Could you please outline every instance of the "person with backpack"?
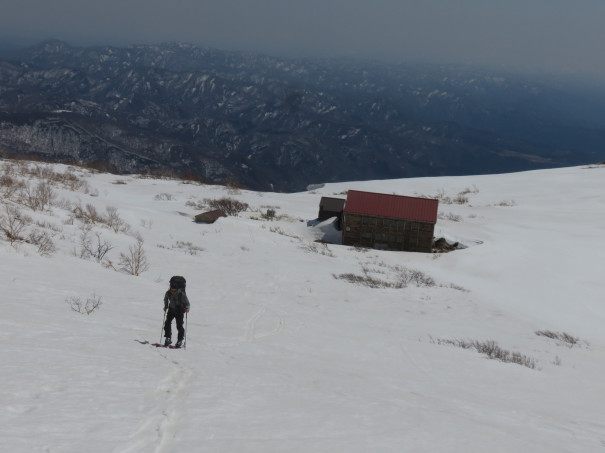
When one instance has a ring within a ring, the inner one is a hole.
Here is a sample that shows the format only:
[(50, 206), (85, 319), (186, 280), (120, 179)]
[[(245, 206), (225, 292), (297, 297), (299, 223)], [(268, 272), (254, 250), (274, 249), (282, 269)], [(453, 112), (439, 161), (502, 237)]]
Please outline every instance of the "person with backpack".
[(172, 342), (171, 336), (172, 332), (171, 327), (172, 321), (175, 320), (178, 333), (177, 343), (175, 347), (179, 348), (182, 346), (185, 334), (185, 330), (183, 325), (185, 313), (189, 313), (190, 303), (185, 292), (186, 282), (184, 278), (179, 276), (175, 276), (170, 279), (170, 289), (165, 293), (164, 300), (164, 310), (166, 313), (164, 328), (165, 339), (164, 346), (168, 347)]

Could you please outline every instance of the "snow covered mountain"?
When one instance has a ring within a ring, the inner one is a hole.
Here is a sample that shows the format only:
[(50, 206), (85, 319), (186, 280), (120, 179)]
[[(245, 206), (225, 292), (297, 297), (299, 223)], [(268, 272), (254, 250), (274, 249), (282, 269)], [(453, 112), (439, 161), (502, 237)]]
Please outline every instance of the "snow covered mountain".
[[(603, 452), (605, 445), (603, 413), (605, 358), (604, 251), (599, 245), (605, 232), (604, 165), (598, 165), (498, 175), (409, 179), (328, 184), (313, 191), (288, 194), (246, 191), (174, 180), (112, 175), (64, 166), (3, 160), (0, 164), (1, 213), (0, 266), (3, 299), (0, 404), (0, 436), (4, 450), (12, 452), (398, 452)], [(441, 198), (436, 234), (466, 247), (446, 254), (423, 254), (357, 249), (315, 240), (338, 240), (330, 222), (315, 223), (321, 196), (341, 196), (350, 189)], [(186, 350), (161, 350), (150, 345), (161, 338), (162, 298), (172, 275), (185, 275), (190, 303)], [(193, 216), (221, 197), (248, 204), (247, 210), (208, 225), (193, 223)], [(267, 210), (275, 210), (274, 220), (267, 219)]]
[(314, 183), (341, 181), (504, 172), (585, 164), (605, 159), (605, 122), (602, 114), (605, 103), (604, 89), (533, 76), (521, 76), (497, 71), (434, 65), (404, 65), (338, 60), (291, 60), (241, 52), (225, 52), (182, 43), (120, 47), (73, 47), (59, 41), (47, 41), (0, 60), (0, 152), (2, 156), (35, 156), (60, 162), (95, 163), (100, 168), (129, 173), (152, 172), (177, 175), (186, 172), (209, 182), (233, 182), (257, 190), (299, 191)]

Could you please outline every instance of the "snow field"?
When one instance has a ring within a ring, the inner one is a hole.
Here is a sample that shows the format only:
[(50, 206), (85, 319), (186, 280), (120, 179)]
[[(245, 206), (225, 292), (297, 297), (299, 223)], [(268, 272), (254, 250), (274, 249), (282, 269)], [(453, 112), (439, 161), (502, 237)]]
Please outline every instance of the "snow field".
[[(92, 229), (115, 247), (106, 255), (115, 265), (140, 234), (150, 268), (136, 277), (75, 256), (82, 230), (81, 222), (66, 223), (69, 211), (55, 206), (47, 213), (23, 211), (62, 229), (53, 236), (57, 250), (50, 256), (39, 256), (32, 244), (0, 242), (3, 306), (0, 436), (7, 451), (74, 452), (370, 452), (514, 452), (599, 452), (605, 448), (605, 425), (602, 414), (605, 349), (603, 289), (604, 251), (598, 246), (605, 229), (604, 168), (579, 167), (512, 174), (329, 184), (312, 192), (292, 194), (259, 193), (131, 176), (80, 173), (90, 186), (89, 194), (56, 188), (58, 195), (74, 203), (92, 204), (101, 212), (112, 205), (132, 228), (131, 234), (117, 233), (98, 225)], [(322, 195), (337, 196), (348, 189), (415, 195), (444, 193), (451, 197), (470, 188), (467, 204), (441, 204), (436, 234), (464, 244), (467, 248), (440, 255), (364, 250), (312, 242), (330, 232), (328, 225), (311, 226)], [(185, 275), (192, 307), (188, 320), (187, 349), (178, 351), (151, 347), (161, 337), (162, 298), (171, 275)], [(397, 278), (397, 266), (420, 270), (437, 282), (434, 287), (370, 288), (333, 277), (348, 273), (363, 275), (362, 267), (386, 282)], [(250, 204), (251, 210), (207, 226), (191, 221), (198, 211), (186, 202), (227, 196)], [(536, 369), (489, 359), (473, 350), (442, 344), (440, 340), (496, 341), (502, 348), (535, 358)], [(66, 299), (100, 296), (103, 304), (88, 316), (73, 311)], [(535, 334), (539, 331), (565, 332), (580, 340), (575, 346)], [(268, 205), (288, 217), (275, 221), (257, 220)]]

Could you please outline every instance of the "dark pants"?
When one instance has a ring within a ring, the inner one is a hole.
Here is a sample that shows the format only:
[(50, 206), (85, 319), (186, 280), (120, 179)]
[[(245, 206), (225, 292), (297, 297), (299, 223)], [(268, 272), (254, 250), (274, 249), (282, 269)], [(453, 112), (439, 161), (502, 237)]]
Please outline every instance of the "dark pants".
[(178, 340), (183, 340), (185, 332), (183, 325), (184, 321), (184, 312), (177, 312), (172, 310), (168, 310), (164, 327), (165, 337), (171, 338), (171, 325), (173, 318), (176, 322), (176, 325), (178, 333)]

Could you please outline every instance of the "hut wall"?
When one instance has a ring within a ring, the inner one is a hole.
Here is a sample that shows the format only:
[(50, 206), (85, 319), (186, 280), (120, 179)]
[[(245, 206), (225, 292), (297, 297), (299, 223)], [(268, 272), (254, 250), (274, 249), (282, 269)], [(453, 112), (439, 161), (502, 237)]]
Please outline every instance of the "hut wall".
[(399, 219), (394, 219), (345, 213), (343, 219), (343, 244), (345, 245), (380, 248), (396, 250), (423, 252), (431, 253), (435, 225), (430, 223)]

